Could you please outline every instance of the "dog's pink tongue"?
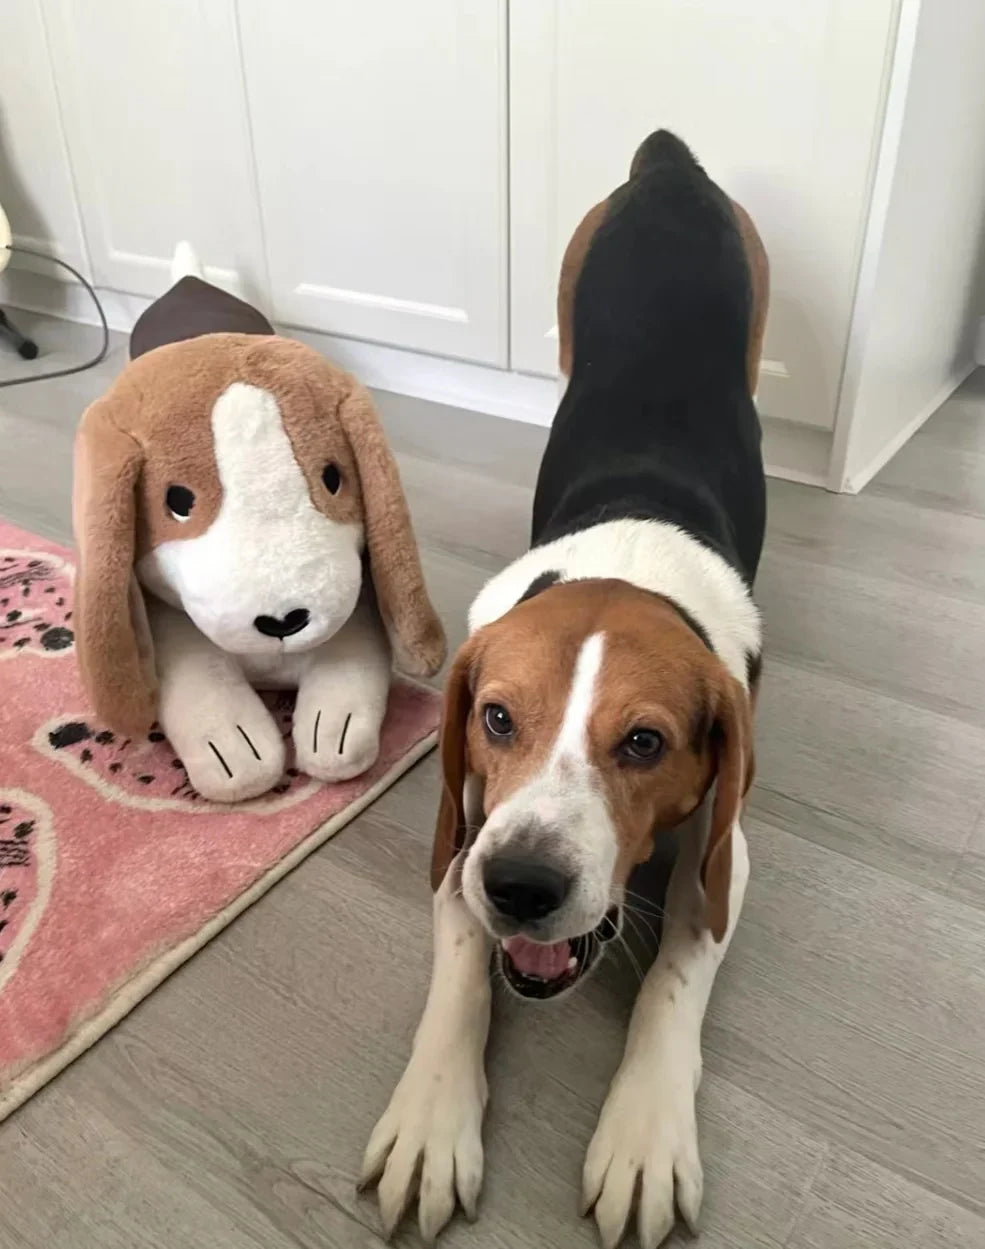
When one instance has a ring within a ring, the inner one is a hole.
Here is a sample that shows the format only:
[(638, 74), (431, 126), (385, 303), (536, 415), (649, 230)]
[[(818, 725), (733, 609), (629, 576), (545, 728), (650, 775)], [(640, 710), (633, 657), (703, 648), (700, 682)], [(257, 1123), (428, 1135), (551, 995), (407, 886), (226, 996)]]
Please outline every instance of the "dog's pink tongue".
[(548, 945), (536, 943), (522, 936), (516, 936), (504, 941), (503, 946), (517, 970), (523, 975), (536, 977), (543, 980), (555, 980), (566, 972), (571, 955), (569, 942), (564, 940)]

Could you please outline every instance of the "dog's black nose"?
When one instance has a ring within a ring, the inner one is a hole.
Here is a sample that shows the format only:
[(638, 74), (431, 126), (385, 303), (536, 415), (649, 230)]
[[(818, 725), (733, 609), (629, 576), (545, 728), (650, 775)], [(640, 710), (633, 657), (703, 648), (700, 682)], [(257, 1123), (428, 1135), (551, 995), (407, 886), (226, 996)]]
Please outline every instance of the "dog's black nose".
[(523, 922), (542, 919), (560, 907), (566, 897), (570, 884), (570, 879), (557, 869), (536, 860), (496, 856), (487, 861), (483, 870), (483, 884), (490, 902), (501, 915)]
[(282, 618), (264, 615), (257, 616), (254, 620), (254, 627), (263, 635), (276, 638), (284, 638), (297, 633), (304, 629), (308, 624), (310, 617), (309, 610), (302, 608), (297, 608), (290, 611)]

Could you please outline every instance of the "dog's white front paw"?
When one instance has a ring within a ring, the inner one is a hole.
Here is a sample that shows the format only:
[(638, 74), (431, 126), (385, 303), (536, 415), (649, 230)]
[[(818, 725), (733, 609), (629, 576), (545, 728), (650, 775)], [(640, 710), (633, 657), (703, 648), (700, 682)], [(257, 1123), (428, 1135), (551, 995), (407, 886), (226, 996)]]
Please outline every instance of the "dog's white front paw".
[(655, 1249), (670, 1233), (675, 1223), (675, 1202), (691, 1231), (696, 1230), (703, 1192), (703, 1174), (698, 1150), (694, 1096), (700, 1077), (700, 1059), (667, 1056), (663, 1061), (659, 1056), (624, 1062), (613, 1080), (587, 1153), (583, 1174), (582, 1214), (593, 1210), (604, 1249), (614, 1249), (622, 1241), (638, 1191), (638, 1232), (641, 1249)]
[(457, 1198), (468, 1218), (475, 1219), (483, 1172), (482, 1121), (488, 1091), (481, 1063), (476, 1067), (447, 1053), (413, 1057), (372, 1135), (363, 1158), (360, 1188), (378, 1181), (378, 1198), (381, 1218), (387, 1237), (391, 1236), (416, 1193), (421, 1237), (431, 1245), (454, 1213)]
[(378, 759), (380, 744), (380, 716), (362, 708), (342, 705), (316, 705), (310, 700), (300, 701), (295, 713), (293, 732), (298, 767), (312, 777), (328, 782), (338, 782), (358, 776), (367, 771)]
[(284, 774), (285, 749), (279, 728), (259, 699), (250, 691), (251, 699), (244, 699), (240, 708), (223, 708), (222, 718), (200, 720), (169, 730), (167, 723), (163, 726), (188, 773), (190, 783), (205, 798), (214, 802), (233, 803), (260, 796), (275, 786)]

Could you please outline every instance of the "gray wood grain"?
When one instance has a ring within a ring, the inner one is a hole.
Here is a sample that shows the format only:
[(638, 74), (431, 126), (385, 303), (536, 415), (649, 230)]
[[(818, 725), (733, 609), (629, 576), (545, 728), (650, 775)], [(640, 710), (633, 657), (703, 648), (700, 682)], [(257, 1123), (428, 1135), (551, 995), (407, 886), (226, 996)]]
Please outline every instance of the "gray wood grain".
[(985, 1073), (979, 1031), (985, 1012), (985, 914), (930, 890), (805, 841), (779, 824), (754, 817), (746, 820), (753, 870), (742, 922), (717, 992), (716, 1007), (707, 1031), (708, 1067), (756, 1091), (834, 1145), (855, 1150), (985, 1214)]
[(978, 728), (985, 728), (985, 668), (981, 663), (981, 633), (985, 603), (839, 566), (807, 564), (798, 557), (768, 552), (757, 580), (757, 600), (766, 619), (769, 662), (779, 660), (933, 711)]
[(967, 1211), (888, 1170), (853, 1153), (833, 1151), (814, 1185), (785, 1249), (859, 1249), (870, 1246), (885, 1249), (971, 1249), (985, 1243), (985, 1219)]
[(970, 834), (966, 848), (956, 864), (947, 885), (947, 892), (953, 897), (985, 910), (985, 814), (982, 814)]
[(985, 772), (976, 764), (985, 749), (985, 732), (947, 716), (787, 662), (768, 659), (757, 719), (757, 786), (752, 802), (758, 805), (762, 790), (800, 804), (805, 808), (800, 831), (805, 838), (823, 840), (845, 854), (921, 879), (942, 883), (950, 876), (985, 803)]
[(790, 482), (769, 482), (769, 537), (765, 559), (788, 556), (806, 569), (822, 573), (826, 568), (845, 569), (878, 582), (895, 582), (921, 591), (930, 590), (985, 605), (985, 561), (981, 557), (982, 524), (980, 518), (951, 511), (915, 507), (886, 486), (882, 495), (867, 490), (859, 496), (832, 497), (821, 490), (808, 490)]
[[(706, 1027), (706, 1075), (698, 1101), (707, 1189), (701, 1249), (967, 1249), (985, 1242), (985, 775), (985, 374), (974, 377), (858, 499), (771, 481), (769, 534), (758, 591), (770, 645), (757, 733), (758, 777), (746, 822), (754, 868), (742, 921), (714, 993)], [(353, 1191), (362, 1146), (403, 1065), (423, 1000), (430, 958), (429, 845), (438, 789), (437, 761), (432, 755), (179, 972), (88, 1054), (0, 1127), (0, 1249), (325, 1249), (380, 1246), (374, 1204)], [(487, 1181), (479, 1224), (453, 1223), (444, 1242), (452, 1249), (594, 1246), (592, 1227), (576, 1217), (579, 1166), (608, 1080), (617, 1062), (636, 980), (622, 954), (575, 999), (541, 1011), (499, 1000), (489, 1049), (492, 1097), (487, 1130)], [(379, 406), (399, 457), (432, 592), (457, 646), (469, 601), (488, 575), (523, 547), (543, 431), (384, 394)], [(71, 437), (80, 412), (120, 367), (120, 338), (108, 363), (74, 379), (0, 391), (0, 514), (59, 539), (69, 536)], [(92, 350), (93, 334), (43, 320), (36, 329), (59, 363)], [(404, 1229), (399, 1244), (419, 1244), (415, 1230)], [(0, 377), (21, 367), (4, 357)]]

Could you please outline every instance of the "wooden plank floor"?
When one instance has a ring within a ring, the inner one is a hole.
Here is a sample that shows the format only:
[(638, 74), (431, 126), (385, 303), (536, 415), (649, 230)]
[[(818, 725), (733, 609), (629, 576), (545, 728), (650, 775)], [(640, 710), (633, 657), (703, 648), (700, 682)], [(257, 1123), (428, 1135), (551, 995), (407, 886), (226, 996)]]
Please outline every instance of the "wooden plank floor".
[[(985, 375), (978, 373), (857, 499), (780, 482), (771, 482), (769, 535), (757, 593), (767, 621), (768, 659), (758, 724), (758, 777), (746, 823), (754, 869), (741, 924), (713, 996), (705, 1033), (705, 1077), (698, 1104), (707, 1185), (701, 1249), (972, 1249), (985, 1244), (985, 471)], [(432, 756), (210, 945), (84, 1057), (0, 1128), (0, 1246), (4, 1249), (185, 1249), (379, 1247), (375, 1206), (353, 1192), (363, 1144), (402, 1068), (425, 993), (430, 953), (427, 854), (438, 780)], [(580, 1162), (619, 1050), (634, 983), (628, 966), (553, 1010), (500, 1001), (491, 1042), (486, 1184), (479, 1224), (453, 1223), (443, 1244), (488, 1249), (594, 1245), (593, 1229), (576, 1215)], [(543, 431), (385, 395), (380, 403), (404, 473), (433, 593), (455, 643), (463, 638), (465, 607), (486, 576), (523, 549)], [(105, 366), (75, 378), (0, 392), (0, 514), (58, 539), (69, 537), (71, 433), (80, 411), (121, 365), (120, 344)], [(89, 351), (95, 333), (46, 323), (37, 330), (52, 351), (38, 366)], [(0, 376), (24, 367), (0, 353)], [(412, 1227), (399, 1243), (419, 1243)]]

